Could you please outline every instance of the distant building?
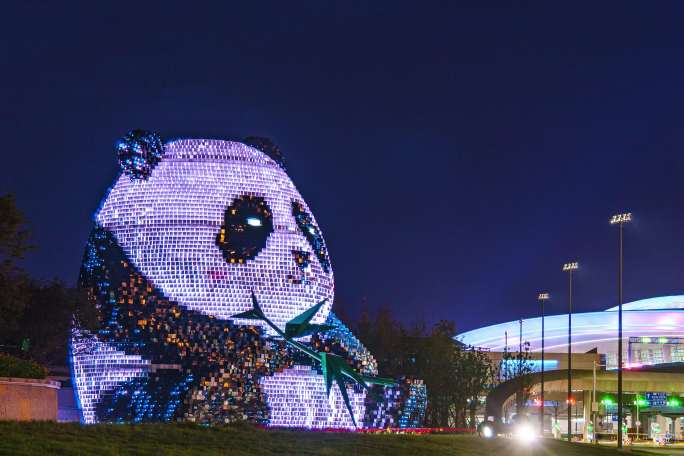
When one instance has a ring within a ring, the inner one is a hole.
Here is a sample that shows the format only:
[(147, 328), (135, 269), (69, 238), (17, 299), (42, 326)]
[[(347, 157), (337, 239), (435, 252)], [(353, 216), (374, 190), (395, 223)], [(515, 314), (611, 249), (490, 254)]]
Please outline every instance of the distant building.
[[(667, 296), (641, 300), (623, 304), (623, 357), (628, 367), (684, 362), (684, 296)], [(584, 353), (594, 349), (604, 357), (608, 369), (617, 368), (617, 307), (613, 307), (601, 312), (588, 312), (572, 313), (572, 352), (577, 353)], [(509, 350), (516, 351), (520, 342), (520, 322), (518, 320), (484, 327), (459, 334), (456, 338), (466, 344), (485, 348), (492, 351), (503, 351), (507, 342)], [(545, 351), (551, 353), (567, 353), (568, 314), (545, 316)], [(541, 318), (530, 318), (522, 320), (522, 343), (529, 342), (531, 353), (541, 352)]]
[[(679, 439), (684, 439), (684, 328), (684, 296), (664, 296), (623, 304), (624, 415), (630, 433), (651, 438), (656, 428)], [(488, 395), (486, 411), (482, 410), (481, 420), (489, 417), (506, 420), (516, 413), (538, 415), (543, 410), (545, 432), (550, 433), (556, 422), (563, 433), (567, 428), (567, 388), (568, 314), (545, 316), (545, 402), (542, 407), (539, 398), (541, 387), (541, 317), (519, 320), (488, 326), (459, 334), (456, 338), (463, 343), (484, 349), (496, 366), (506, 369), (506, 363), (517, 362), (504, 359), (504, 351), (516, 355), (520, 346), (530, 343), (526, 362), (529, 367), (525, 382), (530, 398), (523, 410), (516, 410), (514, 398), (517, 387), (514, 380), (506, 379)], [(589, 438), (590, 421), (595, 420), (595, 431), (601, 434), (615, 434), (617, 429), (617, 335), (618, 319), (617, 306), (601, 312), (572, 313), (572, 415), (573, 433)]]

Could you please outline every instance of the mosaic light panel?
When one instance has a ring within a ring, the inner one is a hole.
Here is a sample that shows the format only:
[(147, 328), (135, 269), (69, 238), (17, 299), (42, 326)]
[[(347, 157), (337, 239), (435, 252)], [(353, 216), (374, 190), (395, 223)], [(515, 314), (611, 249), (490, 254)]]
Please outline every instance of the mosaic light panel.
[[(76, 325), (73, 329), (70, 354), (74, 384), (84, 423), (186, 421), (208, 424), (248, 421), (276, 426), (352, 428), (354, 424), (336, 386), (327, 396), (319, 365), (288, 346), (260, 321), (229, 319), (231, 315), (251, 309), (251, 292), (257, 296), (265, 314), (279, 327), (320, 301), (326, 301), (311, 322), (332, 325), (333, 330), (301, 340), (314, 348), (338, 354), (364, 375), (377, 375), (377, 364), (366, 348), (330, 310), (334, 294), (334, 280), (327, 247), (315, 218), (281, 165), (283, 157), (240, 142), (182, 138), (152, 149), (164, 155), (149, 154), (152, 134), (136, 131), (116, 145), (123, 171), (95, 215), (95, 227), (87, 243), (79, 281), (99, 310), (99, 327), (93, 334)], [(403, 384), (393, 388), (374, 387), (374, 395), (357, 386), (347, 386), (355, 421), (364, 426), (393, 425), (407, 427), (421, 425), (416, 419), (424, 408), (424, 386)], [(147, 167), (133, 159), (138, 156), (152, 160)], [(136, 138), (148, 141), (137, 145)]]

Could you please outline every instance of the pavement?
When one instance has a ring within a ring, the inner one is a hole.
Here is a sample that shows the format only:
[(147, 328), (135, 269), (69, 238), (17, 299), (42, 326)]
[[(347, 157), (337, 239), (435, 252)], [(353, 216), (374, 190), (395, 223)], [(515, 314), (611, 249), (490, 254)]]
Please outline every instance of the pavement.
[(664, 447), (646, 447), (634, 446), (630, 448), (638, 451), (638, 454), (643, 454), (666, 455), (670, 455), (675, 456), (684, 455), (684, 447), (679, 446), (679, 447), (668, 446)]
[[(632, 452), (639, 454), (649, 454), (667, 456), (671, 455), (674, 456), (684, 456), (684, 443), (675, 443), (664, 446), (655, 446), (652, 441), (636, 442), (625, 448), (625, 453)], [(599, 442), (599, 446), (612, 447), (616, 447), (616, 441), (611, 442), (607, 441), (605, 442)], [(588, 442), (587, 445), (591, 445)]]

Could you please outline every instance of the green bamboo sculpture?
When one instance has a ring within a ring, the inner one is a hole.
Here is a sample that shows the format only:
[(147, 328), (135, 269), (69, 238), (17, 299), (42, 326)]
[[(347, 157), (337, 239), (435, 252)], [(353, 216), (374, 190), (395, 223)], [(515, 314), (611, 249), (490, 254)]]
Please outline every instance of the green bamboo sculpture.
[(309, 323), (311, 320), (326, 301), (324, 300), (287, 322), (283, 331), (265, 316), (253, 292), (251, 296), (253, 306), (251, 310), (232, 315), (231, 318), (250, 319), (262, 320), (289, 344), (320, 363), (328, 396), (331, 390), (333, 379), (337, 385), (341, 393), (355, 428), (357, 426), (348, 395), (345, 382), (350, 381), (360, 385), (369, 391), (369, 385), (376, 384), (386, 386), (397, 385), (392, 379), (365, 376), (353, 370), (341, 356), (325, 352), (318, 352), (293, 339), (331, 330), (333, 326)]

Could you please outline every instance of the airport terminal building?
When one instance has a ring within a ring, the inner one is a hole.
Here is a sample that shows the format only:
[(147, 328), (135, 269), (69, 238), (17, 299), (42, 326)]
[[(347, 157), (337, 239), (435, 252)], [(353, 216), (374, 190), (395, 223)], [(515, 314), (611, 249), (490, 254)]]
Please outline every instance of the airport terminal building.
[[(623, 359), (627, 361), (625, 368), (684, 362), (684, 296), (666, 296), (641, 300), (623, 304)], [(617, 306), (600, 312), (572, 313), (572, 353), (586, 353), (594, 349), (604, 357), (608, 369), (615, 369), (617, 365), (617, 337), (618, 317)], [(457, 338), (467, 345), (484, 348), (494, 352), (502, 352), (507, 344), (509, 349), (516, 350), (522, 337), (522, 343), (529, 342), (531, 353), (541, 352), (541, 318), (522, 319), (522, 333), (520, 321), (513, 321), (480, 328), (460, 334)], [(545, 351), (551, 353), (567, 353), (568, 327), (568, 314), (545, 316)]]
[[(624, 414), (630, 434), (639, 433), (641, 438), (654, 437), (657, 433), (668, 434), (675, 438), (684, 439), (684, 310), (684, 296), (663, 296), (623, 304), (623, 392)], [(592, 422), (598, 433), (615, 434), (617, 427), (617, 377), (618, 317), (617, 306), (598, 312), (572, 313), (572, 412), (573, 432), (586, 438)], [(521, 344), (529, 343), (530, 394), (525, 413), (538, 416), (540, 409), (541, 331), (542, 321), (540, 317), (497, 324), (458, 334), (457, 339), (464, 344), (480, 348), (488, 352), (493, 362), (502, 366), (505, 352), (516, 354)], [(567, 428), (567, 386), (568, 314), (546, 316), (544, 324), (545, 369), (546, 375), (544, 412), (546, 433), (559, 428), (565, 433)], [(487, 414), (505, 420), (515, 413), (515, 394), (500, 385), (488, 397)]]

